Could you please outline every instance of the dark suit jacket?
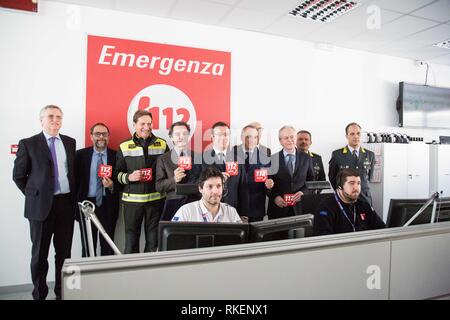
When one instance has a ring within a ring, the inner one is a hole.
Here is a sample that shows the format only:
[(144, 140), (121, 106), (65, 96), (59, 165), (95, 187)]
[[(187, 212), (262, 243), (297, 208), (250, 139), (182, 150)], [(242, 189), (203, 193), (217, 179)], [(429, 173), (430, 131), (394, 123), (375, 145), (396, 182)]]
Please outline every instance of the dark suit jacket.
[[(269, 196), (268, 215), (270, 219), (284, 217), (288, 216), (289, 207), (281, 208), (274, 203), (274, 199), (278, 196), (282, 197), (286, 194), (293, 194), (299, 191), (307, 193), (306, 181), (311, 181), (314, 179), (314, 175), (311, 157), (302, 151), (296, 151), (296, 160), (294, 173), (292, 177), (289, 172), (284, 159), (283, 150), (271, 156), (271, 166), (273, 175), (271, 176), (274, 181), (274, 186)], [(301, 202), (299, 202), (293, 207), (295, 214), (301, 214)]]
[(310, 155), (312, 162), (314, 173), (314, 181), (324, 181), (326, 180), (324, 168), (322, 159), (320, 155), (314, 153), (309, 151), (308, 154)]
[[(81, 149), (76, 152), (75, 165), (76, 189), (77, 201), (80, 202), (85, 200), (88, 198), (90, 177), (90, 170), (93, 153), (94, 151), (92, 146), (87, 148)], [(114, 221), (118, 218), (119, 202), (119, 183), (113, 179), (114, 183), (113, 191), (107, 188), (105, 190), (106, 195), (104, 198), (105, 203), (111, 217)], [(107, 164), (112, 166), (114, 171), (116, 159), (116, 151), (109, 148), (107, 150)]]
[[(155, 184), (156, 190), (161, 193), (166, 193), (166, 199), (168, 200), (172, 199), (183, 198), (183, 196), (177, 195), (175, 193), (175, 188), (176, 184), (174, 178), (174, 171), (178, 166), (178, 157), (175, 151), (172, 149), (171, 151), (164, 154), (158, 157), (156, 165), (156, 180)], [(201, 170), (201, 163), (194, 163), (199, 160), (201, 155), (196, 155), (194, 152), (190, 151), (190, 155), (192, 159), (192, 169), (184, 171), (187, 176), (179, 183), (189, 183), (193, 184), (197, 183)]]
[[(54, 195), (54, 176), (52, 156), (45, 137), (43, 133), (41, 133), (19, 141), (19, 146), (14, 163), (13, 174), (13, 179), (17, 186), (25, 196), (25, 208), (24, 213), (25, 217), (31, 220), (44, 221), (47, 217), (51, 209)], [(60, 134), (61, 139), (65, 148), (67, 158), (68, 170), (68, 180), (73, 202), (73, 206), (75, 209), (75, 192), (74, 163), (76, 146), (76, 142), (73, 138)]]
[(259, 144), (258, 149), (260, 152), (261, 153), (267, 156), (267, 157), (271, 157), (271, 149), (263, 145), (260, 145)]
[[(270, 157), (267, 156), (266, 150), (262, 152), (259, 148), (255, 148), (255, 150), (252, 154), (249, 163), (249, 168), (246, 172), (246, 177), (248, 189), (249, 205), (249, 211), (247, 215), (250, 217), (264, 217), (266, 213), (266, 199), (267, 191), (264, 183), (254, 181), (254, 171), (258, 169), (270, 167)], [(232, 150), (235, 157), (240, 164), (244, 164), (245, 168), (245, 154), (241, 145), (237, 146), (234, 146)]]
[[(226, 194), (221, 201), (233, 206), (237, 210), (238, 214), (244, 216), (249, 213), (249, 205), (248, 190), (245, 169), (243, 164), (238, 164), (238, 175), (228, 178), (225, 186), (226, 190)], [(220, 164), (218, 158), (215, 153), (214, 149), (209, 149), (203, 152), (203, 157), (202, 170), (206, 169), (207, 166), (212, 165), (216, 167), (222, 172), (226, 172), (225, 164)], [(228, 150), (226, 157), (226, 161), (237, 161), (234, 156), (232, 151)]]

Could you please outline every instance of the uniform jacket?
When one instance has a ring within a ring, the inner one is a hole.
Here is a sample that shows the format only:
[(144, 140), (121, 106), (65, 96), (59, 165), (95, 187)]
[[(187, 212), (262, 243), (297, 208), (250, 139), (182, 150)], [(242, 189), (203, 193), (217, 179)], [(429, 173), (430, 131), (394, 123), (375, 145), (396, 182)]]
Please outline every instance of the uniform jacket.
[(346, 147), (333, 151), (332, 156), (329, 163), (329, 180), (333, 188), (336, 189), (336, 177), (339, 170), (343, 168), (351, 168), (356, 169), (359, 173), (361, 180), (361, 195), (371, 204), (370, 186), (369, 181), (373, 174), (375, 161), (375, 156), (373, 152), (360, 147), (359, 157), (357, 163), (354, 162), (353, 156), (347, 146)]
[[(147, 150), (141, 145), (139, 140), (135, 133), (132, 138), (121, 143), (117, 152), (116, 167), (114, 171), (114, 176), (119, 183), (123, 185), (122, 201), (140, 203), (160, 200), (165, 197), (158, 192), (155, 187), (156, 171), (156, 166), (157, 158), (169, 150), (165, 140), (152, 135), (150, 139), (150, 143)], [(134, 182), (129, 181), (128, 176), (136, 170), (144, 169), (145, 168), (152, 168), (152, 180), (147, 182), (140, 181)]]

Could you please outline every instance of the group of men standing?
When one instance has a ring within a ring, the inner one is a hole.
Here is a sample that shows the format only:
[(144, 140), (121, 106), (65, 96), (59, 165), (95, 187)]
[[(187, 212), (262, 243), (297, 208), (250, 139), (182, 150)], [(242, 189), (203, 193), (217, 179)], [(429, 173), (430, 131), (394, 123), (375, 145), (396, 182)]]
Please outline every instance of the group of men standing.
[[(34, 286), (33, 299), (45, 299), (48, 293), (46, 278), (48, 267), (47, 259), (52, 236), (55, 249), (55, 292), (57, 299), (61, 298), (61, 271), (64, 260), (70, 258), (74, 223), (74, 218), (80, 218), (76, 205), (77, 201), (88, 200), (96, 204), (96, 214), (109, 235), (113, 238), (120, 205), (124, 217), (125, 237), (125, 253), (139, 253), (139, 240), (143, 221), (145, 233), (145, 252), (155, 251), (157, 247), (157, 227), (160, 219), (181, 221), (189, 216), (180, 211), (183, 206), (200, 198), (197, 194), (182, 195), (177, 192), (177, 185), (199, 183), (199, 191), (204, 199), (208, 198), (217, 205), (217, 197), (239, 214), (230, 220), (247, 222), (261, 221), (266, 214), (266, 197), (268, 197), (267, 216), (272, 219), (302, 214), (301, 198), (307, 192), (306, 181), (325, 180), (323, 164), (320, 156), (310, 151), (311, 133), (303, 130), (297, 133), (292, 126), (283, 126), (279, 131), (278, 136), (282, 149), (273, 155), (270, 149), (260, 144), (262, 127), (257, 121), (244, 127), (241, 134), (242, 144), (230, 148), (230, 126), (225, 122), (216, 122), (211, 129), (212, 147), (198, 154), (189, 149), (190, 126), (184, 122), (172, 123), (168, 134), (174, 146), (170, 151), (166, 141), (152, 134), (152, 114), (144, 110), (138, 110), (133, 117), (134, 135), (122, 142), (116, 152), (108, 147), (110, 132), (106, 124), (98, 122), (89, 129), (93, 146), (76, 151), (75, 140), (59, 133), (62, 124), (63, 112), (58, 106), (48, 105), (41, 110), (40, 119), (43, 132), (20, 141), (13, 171), (13, 180), (25, 196), (25, 217), (29, 220), (32, 245), (31, 274)], [(362, 193), (367, 201), (371, 201), (368, 180), (373, 170), (374, 154), (360, 146), (361, 127), (354, 122), (346, 127), (348, 146), (333, 152), (329, 170), (329, 179), (335, 189), (337, 172), (341, 169), (354, 168), (361, 179)], [(101, 255), (107, 255), (113, 252), (100, 236)], [(110, 168), (112, 175), (99, 175), (99, 167)], [(206, 199), (198, 212), (208, 213), (210, 207)], [(198, 219), (209, 221), (203, 213)], [(98, 240), (94, 231), (94, 247)], [(222, 186), (213, 185), (221, 179)], [(88, 249), (83, 245), (83, 257)]]

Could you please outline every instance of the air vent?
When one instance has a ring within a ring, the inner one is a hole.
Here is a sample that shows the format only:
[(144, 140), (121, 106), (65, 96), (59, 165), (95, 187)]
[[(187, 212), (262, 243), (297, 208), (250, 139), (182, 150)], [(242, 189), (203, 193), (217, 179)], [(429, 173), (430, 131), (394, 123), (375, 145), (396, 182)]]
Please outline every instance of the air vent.
[(337, 0), (308, 0), (300, 3), (299, 5), (289, 12), (289, 14), (298, 17), (318, 22), (328, 23), (359, 6), (357, 2), (353, 1)]
[(437, 43), (432, 46), (434, 46), (445, 49), (450, 49), (450, 39), (448, 40), (447, 40)]

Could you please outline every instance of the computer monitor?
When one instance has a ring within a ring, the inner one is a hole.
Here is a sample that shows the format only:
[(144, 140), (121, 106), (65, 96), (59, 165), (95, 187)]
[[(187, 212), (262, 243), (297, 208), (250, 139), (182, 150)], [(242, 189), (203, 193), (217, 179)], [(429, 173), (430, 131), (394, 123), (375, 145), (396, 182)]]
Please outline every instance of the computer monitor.
[[(387, 227), (401, 227), (411, 218), (416, 214), (419, 210), (429, 199), (391, 199), (388, 213), (387, 222)], [(437, 199), (436, 214), (436, 218), (435, 222), (450, 221), (450, 197)], [(430, 223), (431, 219), (433, 204), (431, 203), (410, 225), (425, 224)]]
[(303, 195), (302, 196), (301, 200), (302, 208), (302, 212), (306, 214), (315, 214), (317, 213), (317, 209), (319, 205), (322, 200), (331, 196), (333, 195), (329, 193), (321, 193), (317, 194), (311, 193), (307, 193)]
[(313, 235), (313, 229), (314, 215), (310, 214), (301, 215), (269, 220), (249, 223), (250, 227), (249, 242), (257, 242), (278, 240), (299, 238), (311, 236)]
[(166, 221), (159, 221), (159, 236), (158, 247), (159, 251), (186, 249), (221, 246), (247, 243), (248, 239), (248, 224), (244, 223), (226, 223), (204, 222), (188, 222)]

